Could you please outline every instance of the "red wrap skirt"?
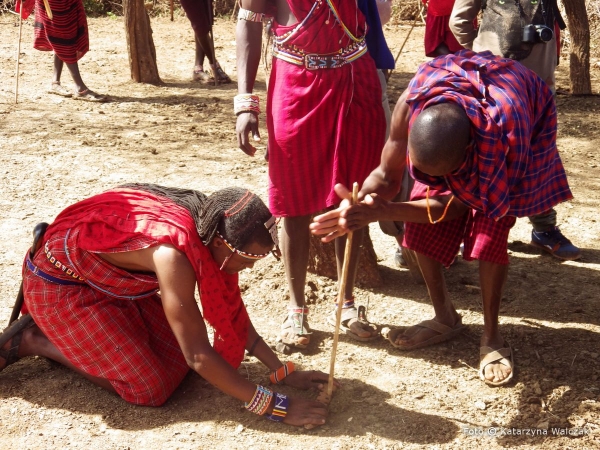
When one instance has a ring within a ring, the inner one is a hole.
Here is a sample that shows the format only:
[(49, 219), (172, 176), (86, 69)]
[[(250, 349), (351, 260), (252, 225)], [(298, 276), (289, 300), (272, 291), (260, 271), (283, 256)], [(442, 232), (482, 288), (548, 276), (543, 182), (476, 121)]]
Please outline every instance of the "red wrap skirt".
[(54, 19), (49, 19), (42, 0), (36, 0), (34, 30), (34, 48), (43, 51), (53, 51), (59, 59), (68, 64), (74, 64), (86, 54), (89, 49), (89, 38), (87, 21), (82, 0), (48, 0)]
[[(458, 253), (461, 243), (464, 243), (464, 251), (463, 258), (468, 261), (478, 260), (505, 265), (509, 263), (507, 249), (508, 236), (517, 219), (513, 216), (506, 216), (496, 221), (475, 210), (471, 210), (461, 218), (434, 224), (426, 224), (405, 222), (405, 229), (403, 245), (408, 248), (442, 263), (445, 267), (449, 267)], [(427, 186), (416, 180), (411, 193), (410, 200), (420, 200), (425, 198)], [(451, 195), (450, 191), (433, 190), (429, 192), (430, 197), (436, 196)]]
[[(54, 235), (48, 241), (48, 249), (52, 257), (69, 268), (69, 261), (75, 261), (79, 270), (77, 274), (87, 281), (74, 285), (61, 285), (47, 281), (37, 276), (24, 266), (24, 280), (25, 312), (29, 312), (41, 330), (56, 347), (74, 366), (93, 376), (108, 380), (123, 399), (133, 404), (155, 406), (163, 404), (182, 381), (189, 369), (181, 350), (167, 321), (160, 298), (157, 293), (158, 283), (155, 276), (131, 273), (112, 266), (93, 253), (81, 250), (72, 249), (67, 256), (63, 242), (65, 235), (63, 231)], [(73, 280), (50, 261), (42, 248), (34, 257), (33, 263), (43, 271), (54, 277)], [(141, 248), (154, 244), (149, 238), (144, 243), (139, 239), (132, 243), (132, 248)]]

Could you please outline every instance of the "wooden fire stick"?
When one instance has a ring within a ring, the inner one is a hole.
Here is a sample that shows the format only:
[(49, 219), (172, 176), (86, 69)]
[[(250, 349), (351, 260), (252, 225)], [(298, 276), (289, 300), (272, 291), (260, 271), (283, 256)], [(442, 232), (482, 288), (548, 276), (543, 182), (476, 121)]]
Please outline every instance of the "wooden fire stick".
[[(329, 375), (327, 389), (322, 391), (317, 397), (317, 400), (327, 405), (331, 402), (332, 395), (335, 389), (334, 380), (334, 375), (335, 363), (341, 318), (341, 313), (344, 301), (345, 291), (348, 278), (350, 256), (352, 247), (353, 233), (349, 232), (347, 234), (342, 271), (342, 275), (339, 288), (336, 315), (336, 326), (334, 332), (334, 337), (331, 355)], [(354, 182), (351, 200), (351, 204), (356, 204), (358, 196), (358, 183)], [(306, 429), (314, 429), (316, 425), (308, 424), (303, 427)]]
[[(345, 292), (348, 280), (349, 264), (351, 253), (353, 237), (353, 232), (349, 232), (347, 235), (342, 270), (342, 275), (339, 288), (336, 315), (336, 324), (332, 349), (330, 364), (329, 376), (327, 390), (327, 395), (331, 398), (333, 391), (333, 387), (335, 363), (341, 318), (342, 310), (345, 298)], [(353, 186), (351, 204), (355, 204), (357, 202), (358, 194), (358, 183), (354, 182)]]

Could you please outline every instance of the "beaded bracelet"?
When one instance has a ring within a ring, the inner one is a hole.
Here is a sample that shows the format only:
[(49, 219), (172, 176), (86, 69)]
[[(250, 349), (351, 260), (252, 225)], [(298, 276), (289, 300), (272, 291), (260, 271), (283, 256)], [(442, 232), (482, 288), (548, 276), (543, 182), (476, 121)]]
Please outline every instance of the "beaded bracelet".
[(258, 384), (255, 393), (250, 402), (245, 403), (245, 408), (249, 411), (258, 415), (262, 415), (265, 414), (268, 408), (273, 397), (273, 391)]
[(277, 422), (281, 422), (285, 419), (289, 405), (289, 399), (285, 394), (275, 393), (275, 404), (273, 410), (271, 414), (266, 416), (269, 419)]
[(285, 364), (275, 371), (270, 374), (270, 380), (272, 384), (277, 384), (294, 371), (295, 369), (293, 362), (286, 362)]
[(265, 14), (261, 13), (253, 12), (253, 11), (242, 8), (240, 8), (239, 11), (238, 16), (238, 20), (243, 20), (253, 22), (262, 22), (262, 19), (264, 15)]
[(239, 94), (234, 97), (234, 114), (238, 115), (243, 112), (249, 112), (253, 113), (257, 115), (260, 114), (260, 109), (259, 98), (257, 95), (249, 94)]

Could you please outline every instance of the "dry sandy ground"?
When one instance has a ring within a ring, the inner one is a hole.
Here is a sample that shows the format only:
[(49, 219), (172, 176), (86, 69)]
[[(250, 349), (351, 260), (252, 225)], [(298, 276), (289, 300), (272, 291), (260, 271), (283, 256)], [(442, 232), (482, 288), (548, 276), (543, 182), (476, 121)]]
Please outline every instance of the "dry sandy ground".
[[(256, 449), (282, 447), (296, 449), (503, 448), (600, 449), (600, 225), (598, 215), (600, 129), (598, 119), (600, 97), (574, 98), (558, 95), (559, 143), (576, 200), (558, 207), (561, 228), (582, 248), (583, 256), (579, 262), (561, 263), (528, 247), (530, 228), (526, 220), (519, 220), (510, 237), (511, 268), (501, 312), (502, 331), (515, 350), (517, 373), (513, 385), (496, 389), (485, 386), (476, 374), (482, 319), (476, 266), (459, 260), (447, 273), (451, 295), (470, 330), (465, 335), (436, 347), (400, 354), (383, 340), (362, 344), (341, 337), (335, 371), (344, 387), (332, 400), (328, 425), (311, 431), (274, 424), (244, 411), (240, 402), (226, 396), (192, 373), (165, 406), (157, 408), (134, 407), (44, 358), (26, 358), (0, 373), (0, 448), (191, 449), (205, 448)], [(14, 105), (14, 58), (18, 33), (14, 16), (1, 16), (0, 21), (0, 239), (0, 319), (6, 324), (17, 291), (23, 255), (30, 244), (31, 229), (39, 221), (49, 221), (68, 204), (123, 182), (150, 182), (193, 188), (209, 193), (227, 185), (247, 186), (266, 198), (266, 164), (262, 157), (249, 158), (236, 148), (232, 107), (235, 86), (205, 87), (189, 82), (194, 54), (192, 32), (185, 18), (152, 20), (159, 65), (165, 85), (160, 87), (131, 84), (122, 19), (90, 19), (91, 50), (80, 63), (83, 76), (91, 88), (111, 96), (109, 104), (91, 104), (45, 94), (51, 78), (51, 55), (32, 50), (32, 22), (24, 24), (19, 105)], [(394, 243), (374, 226), (371, 231), (384, 282), (380, 287), (357, 289), (357, 299), (369, 305), (370, 318), (379, 324), (408, 326), (432, 315), (425, 288), (412, 282), (408, 272), (393, 266)], [(284, 312), (286, 291), (281, 264), (268, 259), (240, 277), (248, 309), (260, 333), (272, 344)], [(311, 275), (311, 313), (315, 344), (309, 353), (289, 356), (304, 369), (328, 370), (332, 335), (325, 319), (335, 295), (335, 281)], [(390, 97), (396, 99), (423, 56), (421, 25), (415, 27), (391, 80)], [(219, 59), (227, 72), (236, 78), (233, 24), (223, 18), (215, 28)], [(246, 359), (239, 371), (257, 383), (266, 383), (268, 372), (253, 358)], [(385, 29), (391, 46), (396, 53), (410, 27), (394, 25)], [(567, 89), (564, 59), (558, 88)], [(560, 436), (567, 429), (582, 436)]]

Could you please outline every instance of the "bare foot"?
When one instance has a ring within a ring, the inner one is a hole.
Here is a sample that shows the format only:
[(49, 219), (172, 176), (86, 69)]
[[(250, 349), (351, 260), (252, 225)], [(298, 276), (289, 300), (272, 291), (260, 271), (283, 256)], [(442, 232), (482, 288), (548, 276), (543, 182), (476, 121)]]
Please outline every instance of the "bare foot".
[(512, 351), (502, 338), (491, 340), (482, 337), (481, 341), (480, 358), (480, 376), (483, 381), (492, 386), (498, 386), (509, 382), (513, 375), (513, 366)]
[[(427, 342), (443, 333), (447, 332), (449, 330), (437, 329), (433, 326), (423, 326), (421, 323), (407, 328), (403, 333), (399, 333), (395, 340), (392, 343), (400, 347), (413, 348)], [(461, 321), (460, 315), (454, 311), (452, 315), (447, 319), (441, 319), (436, 316), (431, 320), (454, 330)], [(431, 321), (426, 322), (432, 325)]]

